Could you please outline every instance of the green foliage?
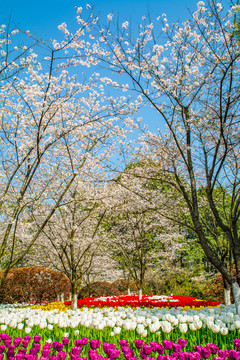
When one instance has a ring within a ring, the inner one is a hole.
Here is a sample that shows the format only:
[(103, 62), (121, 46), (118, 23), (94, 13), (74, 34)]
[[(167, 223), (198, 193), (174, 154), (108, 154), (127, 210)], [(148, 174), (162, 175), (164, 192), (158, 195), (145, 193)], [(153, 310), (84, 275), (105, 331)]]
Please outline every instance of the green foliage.
[(170, 272), (170, 271), (164, 273), (153, 275), (146, 280), (145, 289), (146, 294), (158, 294), (171, 296), (169, 295), (173, 294), (176, 296), (194, 296), (200, 299), (204, 299), (203, 291), (204, 289), (204, 284), (203, 279), (194, 278), (194, 274), (190, 272), (186, 269), (182, 269), (184, 270)]

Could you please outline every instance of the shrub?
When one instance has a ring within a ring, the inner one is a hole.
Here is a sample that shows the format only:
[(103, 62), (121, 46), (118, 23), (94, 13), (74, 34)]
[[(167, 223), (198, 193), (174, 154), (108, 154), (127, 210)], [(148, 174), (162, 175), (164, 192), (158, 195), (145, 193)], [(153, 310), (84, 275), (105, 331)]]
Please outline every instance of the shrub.
[[(59, 272), (42, 267), (31, 266), (27, 267), (15, 268), (11, 269), (3, 283), (2, 289), (0, 289), (0, 302), (3, 303), (28, 302), (34, 302), (39, 303), (43, 301), (52, 301), (56, 300), (59, 293), (64, 293), (67, 298), (71, 290), (71, 285), (66, 276)], [(4, 272), (0, 271), (0, 278)]]
[(123, 279), (119, 279), (112, 283), (112, 285), (118, 289), (121, 294), (126, 294), (128, 292), (128, 288), (129, 288), (131, 292), (137, 293), (138, 291), (137, 285), (136, 285), (135, 281), (131, 280), (130, 281)]
[[(224, 303), (224, 288), (222, 276), (221, 274), (217, 274), (209, 281), (206, 284), (203, 291), (204, 297), (207, 301), (209, 299), (213, 300), (216, 300), (222, 303)], [(231, 292), (231, 300), (233, 303), (233, 298), (232, 291)]]
[(86, 297), (92, 296), (93, 297), (107, 296), (116, 295), (120, 295), (120, 291), (112, 284), (108, 282), (104, 281), (96, 281), (98, 282), (89, 283), (91, 284), (85, 286), (79, 291), (78, 295), (78, 299), (82, 299)]

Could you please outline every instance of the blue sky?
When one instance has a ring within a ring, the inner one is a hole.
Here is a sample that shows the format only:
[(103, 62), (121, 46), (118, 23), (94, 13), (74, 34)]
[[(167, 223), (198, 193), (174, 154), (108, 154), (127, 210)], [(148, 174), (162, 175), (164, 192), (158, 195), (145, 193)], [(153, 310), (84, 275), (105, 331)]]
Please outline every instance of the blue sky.
[[(40, 0), (36, 1), (32, 0), (0, 0), (2, 3), (0, 6), (0, 23), (8, 23), (11, 15), (11, 28), (17, 27), (23, 30), (28, 30), (38, 38), (50, 39), (57, 38), (60, 33), (57, 27), (61, 23), (66, 22), (70, 31), (76, 28), (77, 24), (75, 19), (76, 13), (76, 8), (82, 6), (83, 10), (88, 2), (94, 10), (94, 13), (100, 15), (102, 19), (106, 18), (107, 14), (114, 13), (114, 21), (119, 13), (121, 22), (131, 19), (132, 25), (142, 22), (141, 17), (149, 12), (152, 20), (166, 12), (169, 24), (178, 20), (182, 21), (189, 18), (189, 11), (195, 11), (197, 7), (197, 0), (89, 0), (85, 1), (79, 0)], [(163, 124), (160, 123), (159, 116), (156, 111), (148, 107), (148, 109), (143, 109), (139, 115), (143, 117), (143, 124), (147, 124), (149, 130), (154, 132), (158, 128), (162, 128)]]
[(147, 15), (148, 9), (153, 17), (166, 13), (170, 21), (183, 20), (189, 16), (187, 8), (195, 11), (197, 1), (193, 0), (91, 0), (87, 1), (65, 0), (40, 0), (36, 1), (32, 0), (2, 0), (0, 7), (0, 19), (1, 23), (5, 23), (9, 21), (10, 13), (12, 25), (16, 25), (25, 30), (29, 30), (37, 35), (44, 36), (54, 35), (57, 31), (57, 27), (60, 23), (65, 22), (69, 25), (75, 24), (74, 18), (76, 13), (75, 7), (84, 6), (88, 3), (96, 10), (94, 11), (104, 16), (112, 11), (115, 14), (119, 13), (122, 20), (129, 19), (131, 16), (132, 21), (140, 22), (142, 15)]

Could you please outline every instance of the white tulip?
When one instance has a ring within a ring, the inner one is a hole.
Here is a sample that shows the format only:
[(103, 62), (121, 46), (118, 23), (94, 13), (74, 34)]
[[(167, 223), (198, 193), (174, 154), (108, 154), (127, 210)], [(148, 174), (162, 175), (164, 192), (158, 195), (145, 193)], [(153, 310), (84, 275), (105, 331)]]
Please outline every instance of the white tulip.
[(146, 328), (142, 334), (143, 337), (146, 337), (147, 335), (147, 331)]
[(121, 331), (121, 327), (117, 326), (119, 327), (115, 327), (113, 328), (114, 334), (118, 334), (116, 335), (120, 334)]
[(7, 327), (7, 325), (3, 324), (5, 325), (1, 325), (1, 329), (2, 331), (6, 331)]
[(45, 329), (47, 327), (47, 323), (45, 322), (40, 322), (39, 327), (41, 329)]
[(211, 330), (212, 328), (213, 333), (219, 333), (220, 331), (220, 327), (218, 325), (214, 324), (213, 323)]
[(152, 322), (152, 319), (151, 318), (147, 318), (145, 321), (146, 325), (150, 326)]
[(51, 330), (49, 331), (53, 330), (53, 325), (52, 324), (48, 324), (47, 326), (48, 330)]
[(19, 323), (17, 327), (19, 329), (17, 330), (22, 330), (24, 326), (24, 324), (23, 323)]
[(171, 323), (170, 323), (166, 321), (162, 324), (162, 331), (165, 333), (169, 333), (173, 330), (172, 329)]
[(240, 321), (238, 320), (237, 319), (234, 323), (234, 325), (236, 329), (240, 329)]
[(223, 335), (227, 335), (228, 333), (228, 328), (227, 327), (224, 327), (220, 328), (220, 333)]
[(48, 338), (50, 339), (46, 340), (46, 342), (51, 343), (52, 343), (52, 339)]
[(130, 320), (129, 322), (128, 320), (124, 322), (123, 326), (125, 330), (130, 330), (131, 326)]
[(142, 335), (145, 329), (143, 324), (138, 324), (136, 330), (139, 335)]
[(28, 334), (31, 332), (31, 328), (30, 327), (26, 327), (25, 329), (25, 333)]
[(196, 331), (197, 330), (196, 325), (195, 323), (190, 323), (189, 325), (189, 329), (192, 331)]
[(181, 333), (184, 334), (188, 331), (188, 325), (185, 323), (180, 323), (178, 326)]
[(105, 326), (103, 325), (105, 325), (104, 322), (100, 321), (102, 322), (100, 322), (94, 327), (98, 330), (103, 330)]

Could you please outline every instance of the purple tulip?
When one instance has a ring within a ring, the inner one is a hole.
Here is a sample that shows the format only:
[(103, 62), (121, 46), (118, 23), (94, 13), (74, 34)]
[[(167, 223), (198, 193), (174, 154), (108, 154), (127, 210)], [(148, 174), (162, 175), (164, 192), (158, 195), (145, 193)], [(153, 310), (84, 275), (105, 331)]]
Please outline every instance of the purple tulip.
[(36, 348), (35, 347), (30, 349), (30, 354), (33, 355), (37, 355), (37, 351), (38, 352)]
[(13, 340), (13, 345), (16, 347), (18, 347), (20, 344), (22, 340), (22, 337), (18, 337)]
[(97, 339), (98, 340), (91, 340), (90, 342), (90, 346), (92, 350), (95, 350), (100, 347), (101, 341)]
[(34, 337), (34, 341), (35, 343), (39, 343), (41, 339), (41, 335), (35, 335)]
[(172, 342), (169, 340), (165, 339), (163, 342), (163, 345), (166, 350), (170, 350), (172, 347)]
[(110, 359), (117, 359), (120, 355), (120, 350), (113, 348), (111, 349), (109, 349), (108, 356)]
[(82, 343), (82, 338), (81, 340), (79, 339), (78, 339), (74, 341), (75, 346), (80, 347), (81, 348), (83, 344)]
[(73, 355), (75, 354), (70, 353), (71, 360), (79, 360), (80, 359), (78, 355)]
[(53, 341), (52, 344), (52, 348), (57, 349), (59, 342), (57, 341)]
[(227, 350), (219, 350), (218, 353), (219, 357), (225, 359), (228, 357), (229, 357), (229, 351)]
[(63, 351), (60, 351), (57, 355), (57, 359), (60, 360), (65, 360), (67, 356), (67, 353)]
[(161, 344), (157, 344), (157, 350), (158, 354), (162, 355), (164, 353), (165, 349), (164, 348)]
[(240, 358), (240, 352), (239, 352), (235, 350), (229, 350), (229, 356), (231, 360), (239, 360)]
[(150, 355), (152, 351), (152, 346), (147, 344), (144, 344), (142, 349), (143, 351), (146, 355)]
[(82, 344), (85, 345), (88, 343), (88, 338), (86, 337), (82, 337), (81, 341), (82, 339)]
[(52, 355), (54, 356), (49, 356), (49, 358), (47, 359), (52, 360), (58, 360), (58, 355)]
[(46, 357), (46, 359), (49, 355), (51, 351), (51, 349), (43, 348), (41, 351), (42, 357)]
[(124, 346), (128, 346), (128, 340), (124, 339), (120, 339), (119, 344), (121, 347)]
[(18, 353), (23, 353), (25, 355), (27, 351), (27, 349), (25, 348), (20, 348), (19, 350), (18, 348)]
[(200, 360), (201, 358), (201, 357), (200, 353), (196, 352), (191, 352), (192, 357), (193, 356), (192, 360)]
[(240, 349), (240, 339), (236, 338), (237, 339), (233, 339), (233, 341), (237, 349), (238, 352)]
[(211, 350), (212, 355), (213, 354), (217, 354), (219, 349), (221, 349), (214, 343), (208, 343), (207, 345), (206, 343), (206, 348)]
[(174, 352), (180, 352), (181, 350), (181, 345), (179, 344), (172, 343), (172, 347)]
[(139, 349), (143, 347), (143, 340), (138, 339), (134, 341), (136, 348)]
[(6, 339), (4, 342), (4, 343), (8, 348), (11, 344), (11, 340), (10, 339)]
[(79, 355), (81, 351), (81, 347), (75, 346), (77, 347), (72, 347), (71, 351), (71, 355), (72, 353), (75, 357), (77, 355), (78, 356)]
[(223, 358), (219, 357), (213, 357), (213, 360), (225, 360)]
[(152, 348), (152, 351), (156, 352), (157, 350), (158, 343), (155, 341), (154, 342), (150, 341), (150, 344)]
[[(186, 357), (187, 353), (183, 352), (179, 352), (174, 354), (175, 356), (175, 358), (176, 356), (178, 360), (186, 360)], [(189, 360), (191, 360), (190, 358)]]
[(40, 360), (49, 360), (48, 357), (41, 356), (39, 359)]
[(34, 355), (32, 354), (26, 354), (24, 357), (25, 360), (34, 360), (38, 358)]
[(23, 353), (17, 353), (16, 356), (16, 360), (24, 360), (25, 356)]
[(62, 341), (63, 345), (68, 345), (69, 341), (69, 338), (67, 337), (63, 337)]
[(35, 343), (34, 345), (34, 349), (36, 349), (37, 353), (41, 348), (41, 344), (39, 343)]
[(62, 352), (63, 348), (63, 344), (59, 343), (58, 343), (57, 347), (57, 351)]
[(23, 340), (22, 342), (22, 346), (25, 348), (27, 348), (29, 343), (29, 341), (27, 340)]
[(1, 335), (0, 333), (0, 341), (3, 341), (7, 339), (8, 335), (6, 333), (2, 333)]
[(0, 347), (0, 353), (1, 355), (4, 351), (6, 347), (6, 345), (1, 344)]
[(140, 353), (140, 355), (142, 359), (146, 359), (147, 357), (147, 356), (143, 350), (141, 350)]
[(187, 340), (185, 339), (180, 338), (177, 340), (177, 344), (178, 344), (182, 347), (180, 348), (184, 348), (186, 346), (187, 342)]
[(25, 340), (29, 342), (31, 340), (31, 336), (29, 335), (25, 335), (24, 337), (24, 341)]
[(90, 349), (89, 348), (88, 355), (90, 360), (97, 360), (99, 359), (99, 355), (96, 350)]

